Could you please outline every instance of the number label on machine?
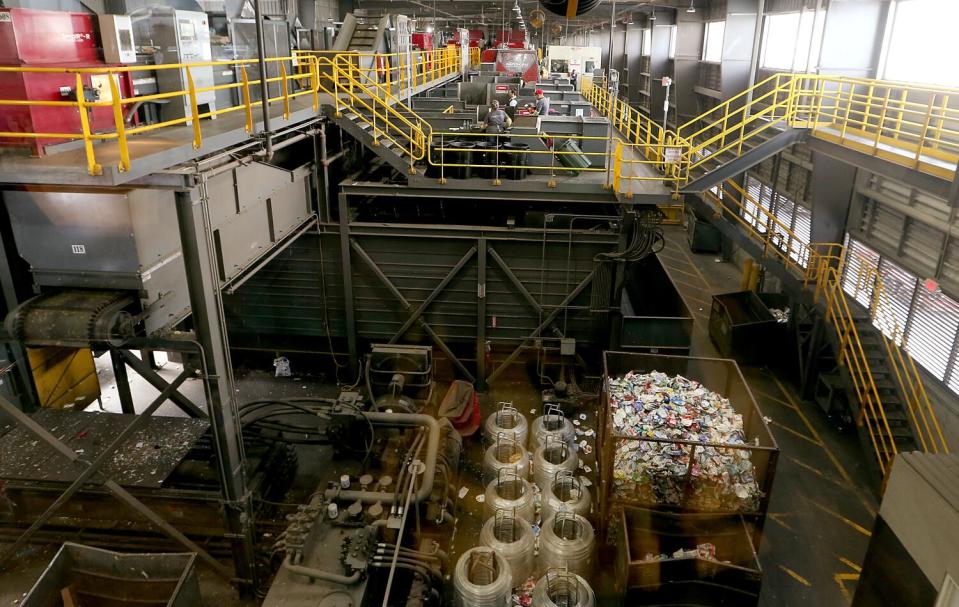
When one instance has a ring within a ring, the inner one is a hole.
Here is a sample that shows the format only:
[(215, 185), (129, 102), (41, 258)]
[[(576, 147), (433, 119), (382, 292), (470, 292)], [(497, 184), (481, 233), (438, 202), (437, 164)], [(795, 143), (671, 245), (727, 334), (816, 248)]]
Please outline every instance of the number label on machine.
[(86, 249), (85, 245), (81, 244), (72, 244), (71, 249), (72, 253), (76, 255), (86, 255)]

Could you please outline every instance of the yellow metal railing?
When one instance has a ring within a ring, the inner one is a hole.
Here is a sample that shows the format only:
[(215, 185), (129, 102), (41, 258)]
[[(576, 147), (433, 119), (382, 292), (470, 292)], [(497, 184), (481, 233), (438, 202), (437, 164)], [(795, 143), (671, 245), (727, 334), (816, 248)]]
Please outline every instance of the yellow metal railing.
[(894, 376), (894, 382), (905, 401), (903, 405), (920, 449), (929, 453), (948, 452), (948, 447), (917, 367), (908, 350), (889, 295), (885, 290), (877, 269), (861, 259), (851, 260), (846, 249), (838, 243), (805, 243), (772, 213), (763, 207), (734, 181), (728, 180), (716, 191), (705, 192), (705, 199), (725, 218), (739, 223), (747, 234), (761, 246), (764, 255), (776, 260), (814, 292), (815, 300), (823, 304), (827, 319), (833, 326), (839, 339), (839, 362), (846, 367), (861, 405), (857, 423), (866, 427), (880, 469), (884, 475), (898, 451), (877, 381), (873, 376), (866, 351), (856, 326), (856, 319), (842, 280), (852, 281), (855, 289), (867, 290), (869, 294), (869, 318), (880, 330), (884, 348)]
[[(203, 140), (202, 120), (219, 117), (235, 112), (244, 112), (246, 131), (253, 132), (253, 109), (260, 106), (263, 101), (252, 99), (259, 94), (260, 79), (249, 79), (248, 71), (257, 68), (255, 61), (243, 60), (136, 66), (94, 68), (26, 67), (0, 67), (0, 73), (23, 73), (75, 74), (74, 99), (44, 100), (0, 99), (0, 107), (35, 107), (66, 108), (77, 115), (76, 131), (59, 132), (37, 131), (1, 131), (0, 138), (19, 140), (74, 140), (83, 142), (88, 170), (92, 176), (102, 174), (102, 167), (96, 158), (95, 142), (117, 141), (119, 149), (118, 171), (129, 171), (131, 167), (129, 137), (175, 126), (190, 125), (193, 131), (193, 147), (200, 148)], [(313, 108), (318, 109), (318, 76), (315, 59), (283, 57), (267, 59), (267, 66), (278, 66), (279, 75), (265, 78), (270, 88), (279, 88), (280, 94), (268, 97), (268, 103), (282, 102), (285, 116), (289, 116), (290, 100), (305, 96), (312, 99)], [(119, 79), (131, 72), (151, 72), (155, 74), (169, 70), (182, 70), (188, 87), (182, 90), (160, 92), (156, 94), (123, 96)], [(181, 103), (185, 106), (184, 116), (143, 125), (136, 124), (131, 121), (134, 108), (146, 102)], [(196, 87), (192, 71), (200, 67), (229, 68), (240, 72), (240, 82), (204, 87)], [(202, 110), (197, 101), (200, 94), (223, 90), (238, 90), (241, 103), (230, 107)], [(111, 108), (113, 116), (112, 130), (93, 132), (90, 123), (90, 113), (96, 108)], [(106, 81), (108, 92), (104, 100), (86, 100), (84, 91), (93, 78)], [(299, 71), (287, 71), (287, 65), (298, 65)]]
[(608, 117), (630, 144), (639, 147), (647, 157), (660, 156), (666, 148), (679, 147), (682, 156), (666, 176), (677, 188), (747, 149), (778, 129), (788, 127), (809, 129), (812, 135), (945, 179), (954, 179), (959, 161), (959, 90), (897, 82), (808, 74), (775, 74), (672, 130), (664, 130), (647, 117), (609, 94), (602, 86), (586, 86), (584, 93), (600, 113)]

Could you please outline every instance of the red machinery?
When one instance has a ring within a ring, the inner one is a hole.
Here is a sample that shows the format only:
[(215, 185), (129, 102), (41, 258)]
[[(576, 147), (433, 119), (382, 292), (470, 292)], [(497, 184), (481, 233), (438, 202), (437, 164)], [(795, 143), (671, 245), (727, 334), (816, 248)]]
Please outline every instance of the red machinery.
[(425, 32), (413, 32), (411, 35), (411, 43), (414, 50), (431, 50), (434, 48), (433, 43), (433, 34)]
[[(99, 55), (95, 26), (95, 15), (89, 14), (16, 8), (0, 9), (0, 65), (18, 67), (49, 67), (82, 68), (107, 66)], [(83, 90), (77, 91), (76, 75), (72, 73), (0, 72), (0, 100), (62, 101), (75, 100), (82, 94), (87, 101), (111, 99), (108, 75), (82, 74)], [(80, 115), (74, 106), (19, 106), (0, 103), (0, 131), (32, 133), (81, 133)], [(0, 138), (0, 145), (31, 148), (35, 154), (42, 155), (46, 146), (70, 140), (66, 138), (12, 138)], [(115, 131), (112, 107), (94, 107), (87, 111), (91, 131)], [(131, 96), (133, 88), (131, 74), (125, 73), (120, 76), (119, 87), (122, 95)]]
[(510, 31), (505, 30), (497, 32), (494, 45), (498, 48), (505, 46), (509, 48), (517, 48), (521, 49), (526, 47), (526, 34), (525, 30), (519, 29), (515, 29)]
[[(468, 39), (469, 43), (468, 46), (473, 48), (480, 47), (484, 38), (484, 34), (482, 30), (474, 30), (468, 30)], [(454, 34), (452, 42), (457, 45), (461, 43), (460, 36), (460, 30), (457, 29)]]
[(527, 83), (537, 82), (539, 78), (539, 67), (537, 54), (535, 50), (527, 49), (506, 48), (504, 49), (496, 49), (495, 66), (497, 71), (508, 75), (519, 76)]

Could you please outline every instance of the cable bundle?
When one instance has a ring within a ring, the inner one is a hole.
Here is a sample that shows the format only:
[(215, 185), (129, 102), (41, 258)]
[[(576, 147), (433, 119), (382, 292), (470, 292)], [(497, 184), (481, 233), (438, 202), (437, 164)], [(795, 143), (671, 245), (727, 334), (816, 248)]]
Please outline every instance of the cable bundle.
[(498, 411), (491, 414), (487, 419), (484, 426), (484, 434), (489, 442), (495, 442), (499, 436), (505, 436), (512, 439), (520, 445), (526, 445), (529, 426), (525, 417), (513, 407), (507, 403)]
[(536, 418), (531, 425), (530, 434), (530, 448), (533, 452), (543, 445), (546, 441), (547, 437), (554, 437), (563, 442), (570, 443), (574, 442), (575, 436), (574, 425), (557, 409), (553, 412), (547, 414)]
[(500, 470), (513, 470), (519, 478), (527, 479), (529, 475), (529, 454), (523, 446), (510, 439), (503, 437), (499, 437), (496, 442), (487, 449), (485, 453), (483, 466), (485, 479), (489, 480), (498, 478)]
[(578, 575), (559, 570), (550, 570), (536, 583), (532, 595), (532, 605), (536, 607), (593, 607), (595, 603), (595, 595), (589, 584), (583, 578)]
[(557, 569), (564, 569), (587, 578), (591, 577), (593, 566), (593, 556), (595, 545), (595, 536), (592, 526), (586, 518), (581, 515), (561, 510), (543, 523), (540, 535), (538, 570)]
[(520, 586), (532, 575), (534, 551), (534, 536), (531, 524), (525, 519), (515, 515), (511, 512), (501, 510), (488, 519), (481, 530), (479, 540), (481, 545), (490, 547), (503, 557), (508, 564), (511, 572), (511, 589)]
[(546, 487), (551, 484), (557, 472), (564, 471), (574, 472), (577, 468), (579, 460), (576, 451), (567, 443), (554, 436), (547, 436), (545, 443), (535, 451), (533, 458), (533, 477), (534, 481), (540, 489), (545, 491)]
[(508, 564), (504, 558), (490, 548), (477, 547), (466, 551), (460, 557), (455, 567), (453, 579), (456, 607), (504, 607), (510, 603), (511, 595), (511, 573)]
[(484, 505), (486, 517), (493, 516), (499, 510), (509, 511), (531, 523), (536, 522), (535, 515), (534, 492), (532, 484), (527, 480), (517, 475), (512, 469), (501, 469), (496, 479), (490, 482), (486, 488)]
[(665, 216), (663, 212), (658, 209), (644, 209), (636, 211), (636, 217), (633, 223), (630, 240), (625, 249), (619, 252), (599, 253), (594, 257), (594, 261), (620, 261), (633, 262), (641, 260), (650, 254), (660, 252), (665, 246), (664, 234), (661, 225), (662, 221)]
[(590, 511), (591, 503), (591, 497), (588, 489), (576, 478), (572, 472), (559, 471), (552, 481), (542, 488), (542, 509), (541, 518), (545, 521), (563, 509), (585, 517)]

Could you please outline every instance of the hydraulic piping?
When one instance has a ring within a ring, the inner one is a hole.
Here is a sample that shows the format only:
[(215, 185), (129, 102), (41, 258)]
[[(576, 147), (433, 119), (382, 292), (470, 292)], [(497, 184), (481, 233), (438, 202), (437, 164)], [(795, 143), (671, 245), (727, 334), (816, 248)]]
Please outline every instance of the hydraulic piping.
[(269, 105), (268, 76), (266, 63), (263, 24), (263, 19), (260, 0), (253, 0), (257, 49), (257, 57), (260, 74), (259, 83), (260, 90), (263, 127), (265, 138), (265, 159), (268, 163), (273, 158), (273, 146), (269, 112)]
[[(357, 414), (364, 417), (372, 424), (384, 426), (424, 426), (428, 429), (427, 449), (424, 463), (425, 467), (420, 487), (412, 499), (412, 503), (418, 503), (428, 498), (432, 492), (436, 469), (440, 435), (439, 425), (436, 419), (428, 415), (422, 414), (371, 412), (363, 412)], [(392, 491), (377, 491), (345, 490), (338, 488), (325, 490), (325, 497), (330, 500), (359, 501), (363, 503), (375, 503), (392, 504), (396, 501), (396, 497)]]
[(293, 564), (288, 555), (283, 562), (283, 568), (295, 574), (304, 576), (314, 580), (320, 580), (330, 583), (348, 586), (359, 582), (361, 575), (361, 571), (356, 571), (352, 575), (348, 576), (333, 573), (313, 568)]

